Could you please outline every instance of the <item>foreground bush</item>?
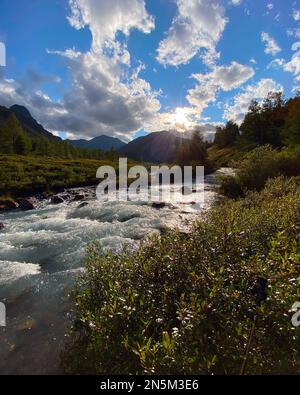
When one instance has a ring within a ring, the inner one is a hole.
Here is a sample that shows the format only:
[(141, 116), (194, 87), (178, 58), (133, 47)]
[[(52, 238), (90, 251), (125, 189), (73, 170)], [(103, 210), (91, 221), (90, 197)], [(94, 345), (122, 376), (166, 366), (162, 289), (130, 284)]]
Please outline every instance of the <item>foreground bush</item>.
[(261, 190), (269, 178), (273, 178), (280, 175), (287, 176), (293, 176), (300, 175), (300, 147), (292, 149), (285, 149), (281, 151), (278, 151), (267, 145), (259, 147), (251, 151), (240, 160), (232, 163), (232, 166), (237, 169), (235, 176), (226, 176), (221, 178), (221, 190), (224, 195), (233, 198), (243, 196), (250, 190)]
[(248, 366), (247, 373), (299, 373), (300, 329), (292, 326), (289, 310), (295, 301), (300, 301), (299, 285), (300, 281), (300, 188), (295, 181), (279, 178), (269, 182), (261, 193), (251, 193), (243, 200), (226, 202), (211, 211), (205, 220), (195, 224), (189, 237), (176, 231), (145, 241), (136, 251), (128, 247), (116, 255), (103, 255), (97, 243), (89, 247), (86, 269), (72, 293), (75, 304), (74, 319), (70, 330), (66, 348), (62, 356), (62, 365), (67, 373), (99, 374), (114, 373), (136, 374), (140, 373), (155, 374), (235, 374), (239, 373), (254, 311), (255, 299), (252, 290), (258, 275), (267, 278), (269, 282), (267, 302), (259, 308), (259, 317)]

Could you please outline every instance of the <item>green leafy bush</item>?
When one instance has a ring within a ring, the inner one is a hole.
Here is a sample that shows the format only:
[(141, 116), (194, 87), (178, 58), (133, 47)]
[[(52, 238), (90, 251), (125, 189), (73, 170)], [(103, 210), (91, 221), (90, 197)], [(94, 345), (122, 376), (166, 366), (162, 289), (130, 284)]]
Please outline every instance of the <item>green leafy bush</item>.
[(263, 192), (251, 192), (242, 200), (224, 202), (207, 214), (206, 218), (194, 224), (192, 231), (188, 236), (175, 230), (160, 237), (153, 237), (141, 244), (139, 248), (126, 247), (116, 255), (103, 253), (99, 244), (93, 244), (89, 247), (85, 273), (81, 275), (72, 293), (74, 304), (73, 319), (68, 335), (66, 348), (62, 355), (62, 366), (67, 373), (99, 374), (141, 374), (238, 374), (241, 366), (255, 306), (255, 298), (252, 291), (258, 275), (267, 278), (269, 282), (267, 302), (259, 308), (259, 317), (248, 365), (247, 373), (299, 373), (300, 331), (291, 325), (289, 310), (295, 301), (300, 300), (299, 286), (300, 282), (300, 190), (298, 180), (279, 178), (268, 182)]
[(236, 170), (235, 176), (229, 176), (221, 177), (221, 192), (228, 197), (234, 198), (245, 195), (248, 190), (261, 190), (269, 178), (273, 178), (280, 175), (289, 176), (295, 176), (300, 174), (300, 152), (294, 148), (293, 150), (289, 149), (278, 151), (274, 149), (268, 145), (264, 146), (258, 147), (248, 153), (240, 160), (231, 164)]

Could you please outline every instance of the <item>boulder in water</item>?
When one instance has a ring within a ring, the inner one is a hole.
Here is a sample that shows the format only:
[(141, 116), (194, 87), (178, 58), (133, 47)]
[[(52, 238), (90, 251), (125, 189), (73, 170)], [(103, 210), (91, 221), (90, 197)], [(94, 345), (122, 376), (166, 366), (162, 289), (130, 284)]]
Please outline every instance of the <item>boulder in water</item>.
[(81, 194), (76, 194), (73, 199), (73, 201), (80, 201), (84, 199), (85, 197), (85, 195)]
[(82, 203), (78, 205), (78, 209), (82, 208), (88, 205), (88, 202), (82, 202)]
[(152, 208), (158, 209), (162, 209), (162, 208), (166, 207), (166, 203), (164, 202), (155, 202), (153, 203), (152, 204)]
[(16, 200), (19, 206), (19, 209), (24, 210), (24, 211), (31, 210), (35, 209), (35, 207), (33, 203), (28, 199), (23, 198), (19, 198)]
[(14, 200), (10, 199), (3, 199), (5, 200), (0, 200), (0, 211), (2, 211), (13, 210), (18, 208), (18, 205)]
[(56, 204), (60, 204), (64, 202), (64, 199), (61, 197), (57, 195), (53, 196), (51, 199), (51, 203)]

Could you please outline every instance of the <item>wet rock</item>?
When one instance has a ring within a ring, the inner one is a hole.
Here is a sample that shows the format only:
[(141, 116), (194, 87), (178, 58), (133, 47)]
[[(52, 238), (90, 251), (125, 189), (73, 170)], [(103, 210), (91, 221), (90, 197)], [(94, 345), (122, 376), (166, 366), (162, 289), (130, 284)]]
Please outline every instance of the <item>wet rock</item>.
[(5, 227), (6, 226), (2, 223), (0, 223), (0, 230), (3, 230)]
[(51, 198), (54, 194), (53, 192), (44, 192), (39, 196), (41, 196), (41, 200), (47, 199)]
[(18, 207), (18, 205), (14, 200), (10, 199), (6, 199), (4, 200), (0, 200), (0, 211), (4, 211), (17, 209)]
[(76, 194), (73, 199), (73, 201), (80, 201), (84, 199), (85, 199), (85, 195), (81, 194)]
[(71, 198), (70, 194), (64, 194), (60, 196), (64, 201), (69, 201)]
[(162, 208), (166, 207), (166, 203), (164, 202), (155, 202), (153, 203), (152, 204), (152, 208), (158, 209), (162, 209)]
[(19, 206), (19, 209), (26, 211), (35, 209), (35, 207), (33, 203), (28, 199), (23, 198), (19, 198), (16, 200)]
[(64, 202), (64, 199), (61, 197), (57, 195), (53, 196), (51, 199), (51, 203), (54, 204), (60, 204)]
[(78, 209), (82, 208), (88, 205), (88, 202), (82, 202), (82, 203), (78, 205)]

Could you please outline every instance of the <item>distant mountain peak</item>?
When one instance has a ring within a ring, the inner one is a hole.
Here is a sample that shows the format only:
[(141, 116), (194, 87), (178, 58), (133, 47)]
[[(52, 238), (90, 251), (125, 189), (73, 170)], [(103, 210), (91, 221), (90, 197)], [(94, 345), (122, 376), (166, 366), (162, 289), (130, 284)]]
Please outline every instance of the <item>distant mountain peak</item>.
[(98, 149), (101, 150), (108, 151), (112, 149), (115, 150), (119, 150), (127, 144), (125, 143), (119, 139), (118, 138), (105, 135), (101, 135), (88, 140), (81, 139), (77, 140), (67, 140), (69, 143), (78, 148)]
[(16, 104), (12, 105), (10, 108), (11, 112), (12, 110), (16, 115), (19, 114), (21, 116), (28, 118), (32, 118), (32, 117), (28, 109), (24, 106)]

